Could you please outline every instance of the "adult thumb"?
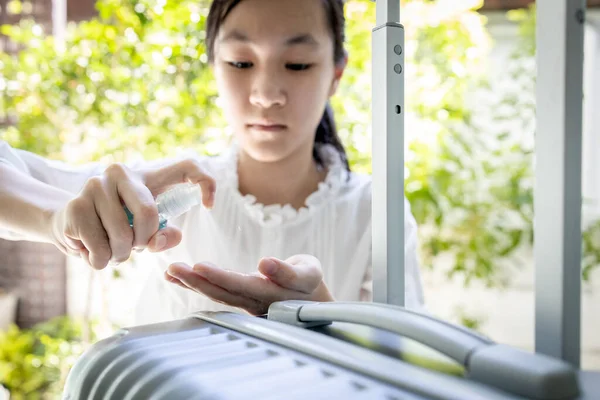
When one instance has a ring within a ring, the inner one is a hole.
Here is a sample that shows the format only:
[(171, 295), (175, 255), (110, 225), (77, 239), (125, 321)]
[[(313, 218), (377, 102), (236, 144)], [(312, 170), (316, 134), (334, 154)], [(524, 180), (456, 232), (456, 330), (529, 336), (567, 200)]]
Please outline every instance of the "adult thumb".
[(181, 242), (182, 236), (182, 232), (178, 228), (171, 226), (167, 226), (156, 233), (149, 241), (148, 246), (148, 250), (151, 252), (158, 252), (167, 250), (176, 246)]

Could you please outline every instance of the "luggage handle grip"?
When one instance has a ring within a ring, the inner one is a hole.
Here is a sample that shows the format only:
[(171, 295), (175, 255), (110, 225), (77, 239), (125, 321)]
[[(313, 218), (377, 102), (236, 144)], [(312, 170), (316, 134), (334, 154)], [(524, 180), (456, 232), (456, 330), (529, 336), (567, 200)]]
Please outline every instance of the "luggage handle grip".
[(477, 348), (494, 344), (491, 340), (465, 328), (453, 325), (426, 315), (397, 306), (376, 303), (356, 302), (315, 302), (294, 300), (273, 303), (270, 307), (268, 313), (268, 319), (304, 327), (326, 325), (332, 322), (341, 322), (354, 323), (378, 328), (398, 334), (426, 345), (448, 356), (463, 366), (468, 367), (469, 357)]
[(304, 327), (326, 325), (332, 322), (344, 322), (360, 324), (392, 332), (424, 344), (448, 356), (463, 366), (472, 380), (530, 398), (543, 399), (571, 399), (579, 394), (579, 386), (576, 371), (568, 363), (540, 354), (530, 353), (504, 345), (500, 345), (469, 329), (440, 320), (428, 315), (406, 309), (402, 307), (379, 303), (351, 302), (333, 302), (285, 301), (272, 304), (267, 315), (269, 319)]

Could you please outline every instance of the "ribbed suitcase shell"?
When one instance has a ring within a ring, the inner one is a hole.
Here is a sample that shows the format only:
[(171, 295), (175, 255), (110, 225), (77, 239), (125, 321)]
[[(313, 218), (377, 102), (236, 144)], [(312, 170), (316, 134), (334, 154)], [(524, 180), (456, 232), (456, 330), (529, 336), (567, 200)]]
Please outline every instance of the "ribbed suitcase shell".
[[(267, 318), (222, 312), (199, 312), (185, 319), (121, 330), (111, 337), (97, 343), (81, 357), (71, 371), (63, 395), (64, 400), (219, 399), (380, 399), (501, 400), (532, 398), (547, 400), (570, 399), (590, 400), (600, 398), (600, 373), (578, 371), (562, 361), (498, 344), (468, 329), (398, 307), (372, 303), (323, 303), (288, 301), (271, 304)], [(408, 356), (420, 356), (420, 367), (406, 361)]]
[(322, 333), (260, 318), (230, 313), (199, 313), (189, 319), (122, 330), (115, 335), (94, 345), (77, 363), (72, 370), (65, 388), (64, 399), (108, 400), (173, 399), (394, 399), (400, 400), (439, 399), (464, 400), (468, 399), (503, 400), (520, 398), (462, 378), (420, 368), (405, 362)]

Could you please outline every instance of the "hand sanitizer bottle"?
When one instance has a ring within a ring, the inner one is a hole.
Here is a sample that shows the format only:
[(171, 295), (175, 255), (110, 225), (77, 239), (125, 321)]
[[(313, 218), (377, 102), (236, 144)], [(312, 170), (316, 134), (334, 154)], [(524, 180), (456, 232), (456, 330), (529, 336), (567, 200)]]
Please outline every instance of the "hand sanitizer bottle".
[[(166, 226), (169, 219), (177, 217), (185, 213), (195, 206), (201, 204), (202, 198), (200, 185), (195, 184), (186, 183), (175, 186), (174, 188), (162, 193), (156, 197), (156, 203), (159, 215), (159, 230)], [(134, 216), (128, 208), (124, 207), (130, 226), (133, 227), (133, 220)]]

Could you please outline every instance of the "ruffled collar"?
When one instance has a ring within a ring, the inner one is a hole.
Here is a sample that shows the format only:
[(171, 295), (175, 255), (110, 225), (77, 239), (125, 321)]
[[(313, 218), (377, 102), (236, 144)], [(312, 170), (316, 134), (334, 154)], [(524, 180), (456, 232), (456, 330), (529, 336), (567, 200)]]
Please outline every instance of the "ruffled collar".
[(258, 222), (266, 226), (272, 226), (284, 223), (296, 222), (306, 218), (313, 212), (336, 197), (341, 188), (347, 181), (349, 172), (347, 171), (339, 153), (331, 144), (320, 145), (318, 150), (328, 170), (325, 179), (319, 183), (317, 190), (309, 195), (305, 202), (305, 206), (297, 210), (289, 204), (281, 205), (282, 204), (265, 205), (257, 202), (256, 197), (250, 194), (242, 195), (239, 190), (237, 166), (238, 160), (238, 147), (234, 143), (225, 154), (225, 168), (226, 182), (232, 189), (234, 197), (244, 208), (249, 215)]

